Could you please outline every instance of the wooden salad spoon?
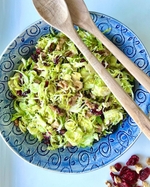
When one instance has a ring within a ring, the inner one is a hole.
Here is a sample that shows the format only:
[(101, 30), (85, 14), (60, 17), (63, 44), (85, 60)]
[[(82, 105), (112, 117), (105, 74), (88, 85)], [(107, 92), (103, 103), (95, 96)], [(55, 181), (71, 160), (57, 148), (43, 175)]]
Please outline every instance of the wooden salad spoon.
[(139, 68), (118, 48), (106, 37), (104, 35), (96, 26), (92, 19), (86, 6), (83, 0), (65, 0), (69, 9), (72, 21), (74, 24), (86, 30), (98, 38), (111, 53), (120, 61), (123, 65), (136, 79), (150, 94), (150, 78)]
[(73, 25), (69, 11), (66, 2), (63, 0), (33, 0), (35, 7), (43, 19), (49, 24), (55, 28), (62, 32), (71, 39), (78, 48), (89, 62), (94, 69), (114, 95), (127, 112), (133, 119), (137, 124), (146, 136), (150, 139), (150, 121), (146, 115), (144, 113), (136, 104), (131, 98), (128, 94), (126, 94), (122, 88), (116, 81), (107, 71), (104, 67), (88, 49), (82, 41), (80, 37), (78, 35)]

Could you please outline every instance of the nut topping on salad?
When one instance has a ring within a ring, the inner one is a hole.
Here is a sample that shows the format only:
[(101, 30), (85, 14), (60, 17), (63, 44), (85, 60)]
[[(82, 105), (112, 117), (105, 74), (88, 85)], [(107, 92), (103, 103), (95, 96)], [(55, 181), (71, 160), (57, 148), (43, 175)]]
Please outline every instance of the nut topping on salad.
[[(12, 121), (14, 121), (23, 133), (28, 132), (40, 141), (47, 145), (47, 149), (54, 150), (61, 147), (74, 146), (83, 147), (92, 146), (95, 141), (99, 141), (102, 137), (112, 133), (114, 127), (120, 123), (126, 115), (126, 113), (120, 104), (81, 53), (76, 47), (65, 35), (60, 32), (52, 32), (52, 33), (42, 37), (37, 41), (36, 48), (31, 57), (27, 59), (23, 59), (18, 68), (10, 79), (8, 83), (9, 88), (15, 98), (14, 101), (14, 106), (15, 112), (12, 117)], [(132, 91), (134, 79), (109, 51), (104, 47), (102, 43), (93, 36), (87, 32), (78, 28), (77, 31), (79, 35), (85, 44), (108, 71), (131, 97), (133, 97), (133, 91)]]

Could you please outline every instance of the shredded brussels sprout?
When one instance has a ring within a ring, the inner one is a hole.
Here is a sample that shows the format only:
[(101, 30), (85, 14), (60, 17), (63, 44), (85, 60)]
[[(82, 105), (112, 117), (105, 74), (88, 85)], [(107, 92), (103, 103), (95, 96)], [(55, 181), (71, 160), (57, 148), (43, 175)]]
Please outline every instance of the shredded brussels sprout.
[[(60, 33), (52, 33), (41, 37), (36, 44), (36, 50), (27, 60), (23, 59), (18, 69), (8, 82), (9, 87), (12, 93), (15, 97), (14, 102), (14, 108), (16, 112), (13, 115), (12, 119), (19, 127), (24, 134), (27, 131), (39, 140), (47, 144), (49, 150), (53, 150), (61, 147), (74, 146), (83, 147), (92, 146), (94, 142), (99, 140), (103, 137), (113, 132), (113, 128), (122, 121), (126, 114), (123, 108), (104, 83), (74, 44), (64, 35), (64, 34)], [(84, 30), (78, 29), (77, 31), (79, 35), (88, 48), (89, 48), (99, 61), (116, 80), (131, 97), (133, 97), (133, 78), (109, 51), (104, 47), (102, 43), (93, 36)]]

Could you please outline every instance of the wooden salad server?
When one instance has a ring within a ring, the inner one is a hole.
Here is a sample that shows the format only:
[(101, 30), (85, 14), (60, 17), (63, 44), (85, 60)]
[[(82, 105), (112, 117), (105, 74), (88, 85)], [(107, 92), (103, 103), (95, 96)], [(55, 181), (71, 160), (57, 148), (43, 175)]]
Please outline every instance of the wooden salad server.
[(78, 35), (75, 29), (66, 3), (65, 0), (33, 0), (35, 7), (43, 19), (49, 24), (63, 33), (70, 38), (82, 53), (97, 73), (105, 83), (127, 112), (133, 119), (137, 124), (146, 136), (150, 139), (150, 121), (146, 115), (144, 113), (136, 104), (131, 98), (128, 94), (126, 94), (122, 88), (116, 81), (107, 71), (103, 66), (96, 58), (88, 49), (82, 41)]
[(124, 67), (128, 70), (143, 87), (150, 93), (150, 79), (148, 75), (147, 75), (135, 64), (118, 48), (106, 37), (104, 35), (96, 26), (92, 19), (86, 6), (83, 0), (65, 0), (69, 9), (72, 21), (74, 24), (86, 30), (92, 34), (103, 43), (104, 46), (118, 59), (120, 63), (122, 63)]

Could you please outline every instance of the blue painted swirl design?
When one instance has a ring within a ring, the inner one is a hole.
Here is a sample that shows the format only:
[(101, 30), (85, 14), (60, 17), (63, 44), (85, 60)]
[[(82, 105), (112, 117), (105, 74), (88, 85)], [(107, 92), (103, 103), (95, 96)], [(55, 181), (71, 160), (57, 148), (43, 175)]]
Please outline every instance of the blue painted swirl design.
[(48, 165), (50, 169), (55, 170), (59, 169), (59, 168), (61, 164), (61, 158), (59, 154), (57, 153), (53, 153), (49, 156), (48, 161)]
[[(26, 30), (27, 35), (30, 37), (31, 35), (31, 37), (35, 37), (35, 36), (39, 35), (39, 34), (41, 31), (40, 27), (36, 24), (30, 27), (30, 28)], [(40, 22), (39, 21), (39, 23), (40, 23)]]
[(117, 23), (116, 28), (118, 32), (117, 33), (113, 35), (112, 40), (113, 43), (119, 47), (120, 46), (124, 45), (125, 41), (125, 38), (123, 30), (124, 30), (123, 26), (119, 24), (119, 26)]
[(144, 70), (149, 66), (149, 62), (147, 60), (146, 62), (144, 58), (139, 58), (137, 59), (136, 59), (135, 63), (140, 69)]
[(17, 136), (18, 135), (22, 135), (22, 133), (18, 127), (14, 126), (13, 125), (12, 130), (13, 134)]
[(90, 154), (89, 153), (85, 151), (81, 151), (78, 156), (78, 159), (81, 166), (85, 168), (86, 167), (89, 165), (90, 159)]
[(1, 64), (1, 69), (0, 67), (1, 71), (6, 72), (11, 72), (9, 71), (13, 70), (14, 65), (12, 61), (3, 61)]
[(21, 56), (25, 56), (29, 54), (31, 51), (31, 47), (28, 45), (23, 45), (19, 47), (18, 52)]
[(110, 157), (111, 153), (111, 149), (110, 142), (106, 141), (101, 143), (100, 142), (99, 151), (102, 156), (108, 158), (106, 157)]
[(49, 150), (47, 150), (47, 146), (44, 144), (40, 143), (38, 146), (37, 151), (39, 155), (44, 156), (48, 154), (49, 152)]
[[(38, 142), (38, 140), (33, 137), (28, 133), (24, 134), (11, 122), (11, 115), (13, 111), (13, 100), (10, 91), (8, 90), (7, 81), (17, 67), (22, 57), (27, 58), (29, 57), (33, 50), (37, 40), (42, 36), (51, 32), (51, 27), (41, 20), (39, 20), (17, 37), (8, 47), (3, 54), (0, 60), (0, 131), (6, 142), (20, 156), (29, 162), (35, 165), (52, 170), (68, 173), (79, 173), (98, 169), (113, 161), (125, 152), (135, 141), (140, 134), (140, 130), (132, 119), (128, 116), (113, 134), (103, 138), (98, 142), (95, 143), (92, 147), (84, 148), (71, 147), (58, 149), (59, 150), (48, 150), (45, 144)], [(139, 39), (130, 29), (118, 21), (106, 15), (97, 13), (91, 12), (91, 17), (97, 26), (106, 36), (109, 39), (119, 48), (141, 69), (149, 75), (150, 75), (150, 59), (148, 53)], [(135, 86), (135, 101), (147, 115), (150, 110), (150, 94), (147, 93), (141, 85), (136, 83)]]
[(146, 92), (142, 89), (137, 89), (135, 93), (135, 97), (136, 95), (135, 100), (136, 102), (137, 100), (138, 105), (140, 105), (144, 103), (144, 105), (147, 99), (147, 92)]

